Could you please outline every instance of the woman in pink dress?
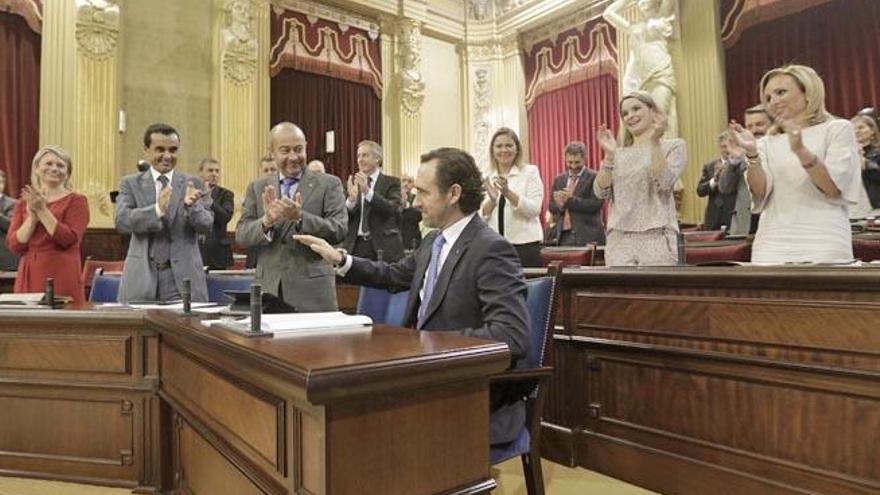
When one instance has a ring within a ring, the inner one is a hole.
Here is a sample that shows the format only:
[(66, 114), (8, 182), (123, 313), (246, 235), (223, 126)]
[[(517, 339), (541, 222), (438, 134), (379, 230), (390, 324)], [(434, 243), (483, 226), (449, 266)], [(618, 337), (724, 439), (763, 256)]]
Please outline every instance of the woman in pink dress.
[(32, 163), (31, 184), (22, 189), (21, 198), (16, 207), (7, 237), (7, 244), (12, 251), (22, 256), (15, 282), (15, 292), (44, 292), (47, 278), (54, 278), (55, 295), (71, 297), (74, 303), (84, 302), (84, 289), (81, 278), (81, 241), (89, 221), (89, 211), (86, 197), (71, 190), (70, 183), (72, 164), (69, 155), (58, 146), (46, 146), (37, 152)]

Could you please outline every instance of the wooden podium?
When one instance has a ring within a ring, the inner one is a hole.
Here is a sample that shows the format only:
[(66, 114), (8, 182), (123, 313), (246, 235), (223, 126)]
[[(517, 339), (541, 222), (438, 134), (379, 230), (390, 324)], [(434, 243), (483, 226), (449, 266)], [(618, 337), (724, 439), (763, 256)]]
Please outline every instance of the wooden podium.
[(0, 310), (0, 430), (0, 474), (132, 487), (138, 493), (234, 494), (487, 494), (496, 484), (489, 475), (488, 430), (488, 376), (506, 369), (510, 357), (506, 345), (445, 332), (422, 332), (387, 326), (319, 332), (269, 339), (249, 339), (224, 330), (204, 327), (197, 318), (179, 317), (167, 312), (81, 310)]

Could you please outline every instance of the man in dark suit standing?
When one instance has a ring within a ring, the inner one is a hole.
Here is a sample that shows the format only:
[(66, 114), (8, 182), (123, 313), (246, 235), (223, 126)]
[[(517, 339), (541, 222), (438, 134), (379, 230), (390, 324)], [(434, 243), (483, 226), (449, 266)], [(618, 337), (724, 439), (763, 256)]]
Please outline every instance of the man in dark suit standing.
[(214, 217), (209, 198), (202, 195), (203, 185), (200, 179), (175, 170), (180, 143), (179, 134), (174, 128), (165, 124), (153, 124), (146, 129), (144, 137), (144, 155), (150, 166), (146, 171), (126, 176), (121, 181), (116, 205), (115, 226), (120, 233), (132, 235), (119, 288), (118, 298), (120, 302), (176, 299), (181, 296), (185, 279), (191, 280), (192, 301), (207, 301), (206, 281), (197, 240), (197, 234), (210, 232)]
[[(436, 230), (425, 237), (419, 250), (394, 263), (375, 261), (349, 255), (324, 241), (310, 236), (293, 236), (337, 267), (337, 273), (344, 276), (345, 282), (382, 288), (395, 292), (410, 290), (406, 312), (408, 325), (424, 331), (459, 330), (465, 335), (485, 338), (506, 343), (509, 347), (513, 366), (528, 353), (529, 320), (525, 301), (526, 287), (518, 255), (509, 242), (487, 226), (477, 213), (484, 196), (481, 175), (472, 157), (462, 150), (443, 148), (425, 154), (415, 184), (417, 191), (415, 206), (421, 210), (425, 225)], [(523, 390), (518, 386), (492, 385), (490, 397), (490, 442), (495, 444), (514, 440), (525, 421)]]
[(220, 170), (220, 163), (212, 158), (204, 158), (199, 165), (199, 175), (207, 188), (206, 194), (210, 196), (212, 200), (211, 208), (214, 213), (214, 221), (212, 229), (209, 233), (199, 235), (199, 245), (203, 264), (211, 269), (225, 269), (233, 265), (233, 259), (231, 243), (227, 236), (227, 225), (231, 219), (234, 209), (234, 192), (219, 186)]
[(260, 246), (255, 275), (266, 292), (282, 298), (288, 304), (303, 312), (333, 311), (337, 308), (334, 268), (305, 246), (293, 241), (291, 234), (310, 234), (333, 244), (341, 243), (346, 235), (347, 219), (342, 184), (337, 176), (306, 171), (306, 138), (302, 130), (291, 122), (276, 124), (269, 133), (271, 150), (279, 173), (255, 180), (248, 186), (241, 216), (236, 229), (236, 241), (244, 248)]
[(0, 170), (0, 270), (5, 271), (16, 271), (18, 266), (19, 257), (8, 249), (6, 242), (6, 238), (15, 206), (18, 201), (4, 194), (6, 179), (6, 175), (4, 171)]
[(721, 177), (725, 167), (730, 166), (730, 151), (728, 134), (726, 130), (718, 136), (718, 141), (721, 157), (703, 166), (701, 178), (697, 187), (697, 194), (701, 197), (708, 196), (703, 225), (705, 230), (719, 230), (729, 227), (736, 201), (736, 193), (723, 193), (719, 188)]
[(395, 262), (403, 256), (403, 241), (398, 223), (401, 207), (401, 188), (399, 179), (382, 173), (382, 147), (376, 142), (366, 140), (359, 143), (357, 149), (358, 172), (348, 176), (348, 197), (346, 201), (349, 228), (344, 245), (347, 250), (357, 256), (373, 260), (381, 259)]
[(574, 141), (567, 145), (564, 152), (567, 172), (555, 177), (552, 188), (552, 199), (549, 204), (549, 210), (554, 215), (556, 232), (554, 238), (559, 246), (584, 246), (590, 243), (605, 245), (605, 230), (601, 215), (603, 200), (594, 196), (593, 187), (596, 173), (585, 168), (586, 148), (585, 143)]
[(422, 215), (418, 208), (414, 207), (416, 192), (414, 188), (414, 179), (411, 175), (405, 174), (401, 176), (401, 197), (402, 207), (400, 217), (400, 229), (405, 251), (415, 251), (421, 242), (422, 238), (420, 226), (422, 219)]

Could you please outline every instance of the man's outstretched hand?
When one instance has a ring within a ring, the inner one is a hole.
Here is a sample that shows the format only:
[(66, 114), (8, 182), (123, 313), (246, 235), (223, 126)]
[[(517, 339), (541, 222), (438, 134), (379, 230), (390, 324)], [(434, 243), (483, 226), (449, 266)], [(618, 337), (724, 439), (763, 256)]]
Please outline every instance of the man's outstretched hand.
[(323, 239), (310, 235), (292, 235), (292, 239), (309, 247), (324, 259), (329, 262), (335, 265), (339, 265), (343, 263), (344, 257), (342, 253)]

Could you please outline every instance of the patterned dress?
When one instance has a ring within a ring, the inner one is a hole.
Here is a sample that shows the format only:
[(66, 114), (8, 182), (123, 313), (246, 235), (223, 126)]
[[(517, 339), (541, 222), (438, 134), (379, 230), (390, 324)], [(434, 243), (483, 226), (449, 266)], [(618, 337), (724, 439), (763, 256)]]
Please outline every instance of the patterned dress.
[(678, 262), (677, 249), (678, 224), (673, 191), (676, 182), (686, 166), (687, 160), (686, 143), (681, 139), (661, 139), (661, 145), (667, 160), (667, 167), (656, 176), (651, 176), (649, 172), (651, 161), (651, 146), (639, 145), (620, 148), (616, 152), (611, 186), (604, 189), (599, 187), (598, 181), (594, 182), (594, 191), (598, 197), (609, 200), (608, 234), (605, 252), (605, 262), (607, 266), (625, 266), (646, 265), (650, 266), (673, 265)]

